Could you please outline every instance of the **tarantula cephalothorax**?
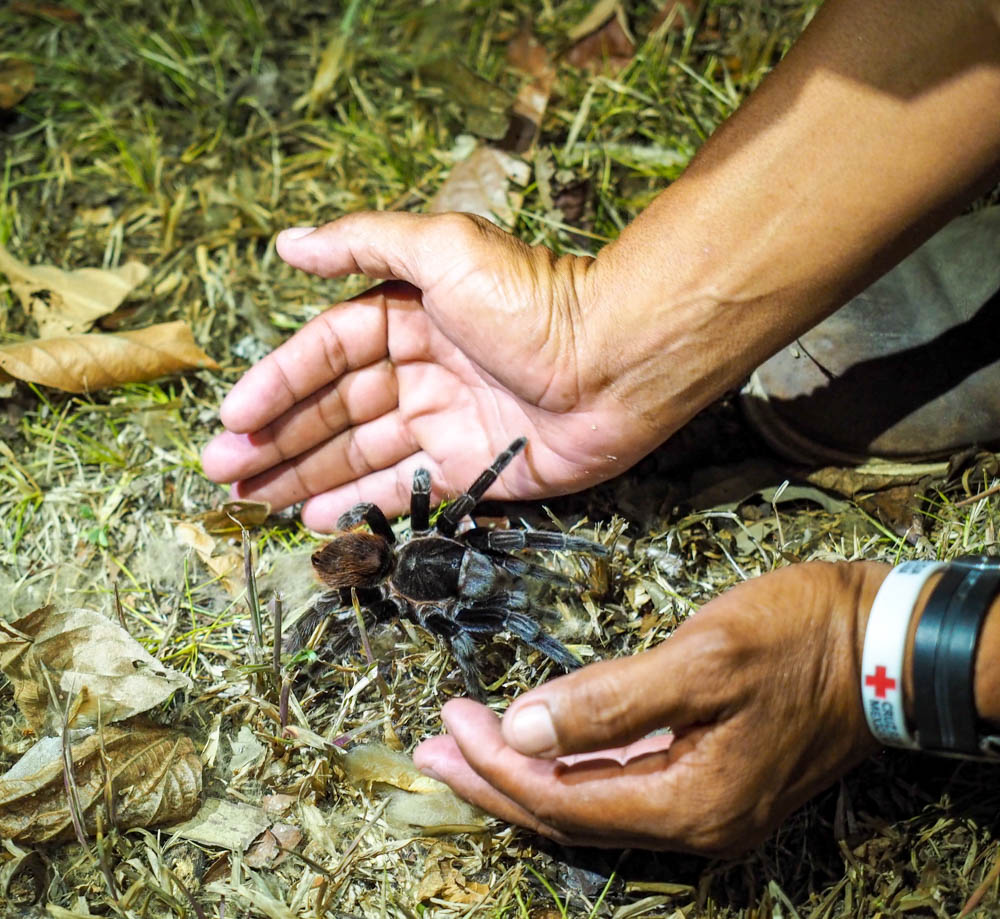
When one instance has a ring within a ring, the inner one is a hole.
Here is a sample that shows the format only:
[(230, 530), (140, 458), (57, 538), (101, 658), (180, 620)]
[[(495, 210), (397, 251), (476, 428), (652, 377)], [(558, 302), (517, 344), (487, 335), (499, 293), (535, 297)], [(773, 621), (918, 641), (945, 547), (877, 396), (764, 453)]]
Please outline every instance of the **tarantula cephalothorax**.
[[(353, 588), (360, 604), (380, 616), (405, 616), (445, 640), (455, 657), (471, 696), (483, 698), (475, 656), (475, 640), (507, 630), (569, 671), (581, 664), (561, 642), (544, 632), (532, 614), (533, 606), (528, 590), (530, 579), (565, 588), (575, 585), (570, 578), (511, 553), (519, 549), (580, 552), (595, 555), (609, 555), (609, 548), (586, 539), (557, 532), (472, 528), (456, 534), (460, 520), (473, 511), (480, 498), (527, 442), (523, 437), (514, 441), (466, 491), (441, 511), (432, 529), (430, 522), (430, 475), (424, 468), (414, 473), (411, 497), (411, 532), (409, 538), (399, 544), (383, 512), (370, 502), (357, 505), (337, 520), (341, 533), (311, 556), (318, 577), (339, 596), (339, 605), (349, 606)], [(371, 532), (358, 529), (366, 522)]]

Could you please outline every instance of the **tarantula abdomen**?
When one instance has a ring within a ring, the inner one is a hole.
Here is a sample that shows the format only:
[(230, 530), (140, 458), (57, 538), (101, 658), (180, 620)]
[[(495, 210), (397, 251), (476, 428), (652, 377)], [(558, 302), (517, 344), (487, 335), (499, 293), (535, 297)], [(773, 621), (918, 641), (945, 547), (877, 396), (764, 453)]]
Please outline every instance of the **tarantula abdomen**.
[(353, 531), (343, 534), (312, 554), (312, 565), (321, 581), (328, 587), (336, 589), (342, 588), (374, 586), (384, 579), (393, 566), (393, 551), (384, 538), (374, 533)]

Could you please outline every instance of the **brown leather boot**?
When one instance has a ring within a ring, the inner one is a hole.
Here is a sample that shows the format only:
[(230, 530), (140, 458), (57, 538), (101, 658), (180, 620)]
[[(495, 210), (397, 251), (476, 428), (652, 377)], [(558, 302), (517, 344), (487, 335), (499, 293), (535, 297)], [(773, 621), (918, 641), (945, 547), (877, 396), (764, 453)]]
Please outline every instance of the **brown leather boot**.
[(754, 371), (740, 398), (750, 422), (777, 452), (798, 462), (852, 464), (878, 457), (906, 460), (939, 458), (971, 445), (1000, 445), (1000, 209), (999, 205), (957, 218), (872, 286)]

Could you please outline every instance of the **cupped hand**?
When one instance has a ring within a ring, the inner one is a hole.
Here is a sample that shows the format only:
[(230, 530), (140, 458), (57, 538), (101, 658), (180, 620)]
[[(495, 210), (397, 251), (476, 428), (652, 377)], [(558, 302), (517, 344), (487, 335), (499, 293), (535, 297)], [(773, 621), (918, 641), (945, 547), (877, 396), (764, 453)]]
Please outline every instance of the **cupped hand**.
[[(682, 850), (712, 855), (733, 855), (762, 841), (784, 817), (878, 748), (865, 723), (859, 688), (861, 645), (870, 605), (889, 568), (875, 563), (811, 563), (792, 566), (743, 583), (709, 602), (660, 646), (633, 657), (594, 664), (523, 694), (499, 720), (489, 709), (465, 698), (447, 703), (441, 715), (449, 733), (423, 742), (413, 756), (420, 770), (449, 784), (458, 794), (499, 817), (569, 844)], [(671, 733), (651, 733), (669, 726)]]
[(251, 369), (236, 385), (222, 404), (221, 417), (226, 430), (207, 445), (202, 455), (206, 475), (219, 482), (234, 482), (237, 496), (268, 501), (277, 509), (304, 500), (303, 521), (320, 531), (333, 528), (338, 515), (359, 501), (375, 502), (390, 516), (406, 510), (413, 470), (429, 468), (437, 499), (462, 491), (517, 436), (529, 437), (526, 459), (513, 464), (489, 494), (498, 497), (532, 498), (574, 491), (611, 477), (633, 463), (669, 435), (615, 393), (619, 359), (607, 345), (608, 303), (598, 317), (589, 258), (555, 256), (548, 249), (527, 246), (482, 219), (456, 214), (431, 216), (391, 213), (355, 214), (313, 230), (287, 230), (277, 238), (277, 252), (292, 265), (328, 278), (358, 272), (385, 283), (320, 315)]

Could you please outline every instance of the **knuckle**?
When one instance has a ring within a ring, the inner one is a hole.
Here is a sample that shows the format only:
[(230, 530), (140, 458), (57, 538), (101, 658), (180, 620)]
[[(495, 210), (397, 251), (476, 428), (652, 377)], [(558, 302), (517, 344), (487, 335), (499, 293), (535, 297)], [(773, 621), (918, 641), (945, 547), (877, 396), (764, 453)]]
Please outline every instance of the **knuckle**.
[(375, 468), (367, 457), (365, 450), (355, 432), (352, 430), (347, 433), (347, 441), (344, 452), (345, 461), (354, 479), (360, 479), (370, 474)]
[(567, 676), (565, 690), (560, 694), (558, 708), (555, 714), (557, 733), (561, 735), (559, 741), (570, 741), (575, 736), (585, 735), (586, 739), (618, 737), (632, 726), (636, 717), (633, 695), (625, 690), (622, 677), (617, 668), (598, 665)]
[(330, 434), (338, 432), (343, 428), (345, 421), (351, 421), (342, 395), (336, 386), (331, 386), (317, 396), (316, 406), (320, 422)]

